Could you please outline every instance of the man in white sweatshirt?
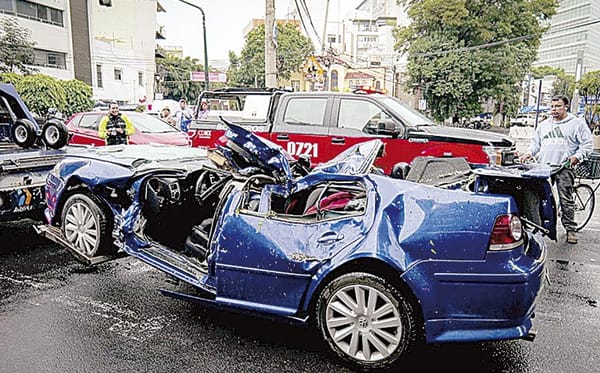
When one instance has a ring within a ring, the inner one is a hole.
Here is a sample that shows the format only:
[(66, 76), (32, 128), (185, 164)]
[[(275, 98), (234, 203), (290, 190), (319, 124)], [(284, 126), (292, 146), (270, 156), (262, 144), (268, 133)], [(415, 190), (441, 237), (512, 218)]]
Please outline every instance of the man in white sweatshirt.
[(557, 95), (552, 98), (551, 105), (550, 117), (539, 124), (535, 131), (527, 152), (520, 157), (521, 161), (525, 161), (535, 156), (540, 163), (552, 165), (565, 165), (554, 177), (557, 186), (560, 203), (562, 211), (561, 222), (567, 233), (567, 242), (573, 244), (577, 243), (576, 224), (574, 220), (574, 201), (573, 197), (575, 176), (573, 168), (576, 164), (584, 160), (593, 150), (593, 142), (591, 132), (585, 121), (568, 112), (569, 100), (565, 95)]

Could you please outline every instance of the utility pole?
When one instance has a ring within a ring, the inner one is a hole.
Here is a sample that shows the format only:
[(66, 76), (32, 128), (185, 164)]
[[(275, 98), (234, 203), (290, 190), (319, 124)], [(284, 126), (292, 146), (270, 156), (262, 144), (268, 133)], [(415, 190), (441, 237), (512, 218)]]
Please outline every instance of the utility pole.
[(265, 86), (268, 88), (273, 88), (277, 87), (276, 54), (274, 39), (275, 15), (275, 0), (265, 0), (266, 5), (265, 20)]
[(583, 56), (584, 50), (579, 50), (577, 54), (576, 66), (575, 79), (575, 87), (572, 98), (570, 108), (571, 113), (577, 115), (579, 108), (579, 103), (580, 97), (578, 89), (577, 84), (581, 78), (583, 66), (582, 67), (583, 60)]
[(327, 0), (326, 5), (325, 13), (323, 30), (322, 41), (322, 52), (323, 56), (325, 54), (326, 46), (326, 37), (327, 33), (326, 32), (328, 20), (328, 16), (329, 6), (330, 0)]

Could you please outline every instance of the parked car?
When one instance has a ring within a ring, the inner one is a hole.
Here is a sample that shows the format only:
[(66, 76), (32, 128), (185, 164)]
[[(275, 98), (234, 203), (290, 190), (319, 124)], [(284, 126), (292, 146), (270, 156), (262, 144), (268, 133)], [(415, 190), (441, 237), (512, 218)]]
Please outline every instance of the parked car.
[[(190, 141), (188, 135), (162, 121), (156, 117), (144, 113), (129, 112), (124, 113), (132, 122), (136, 130), (134, 134), (129, 137), (129, 144), (145, 144), (152, 143), (182, 146), (190, 146)], [(69, 141), (70, 144), (81, 144), (101, 146), (105, 145), (105, 140), (98, 136), (98, 127), (101, 119), (108, 114), (105, 112), (85, 112), (74, 114), (67, 122), (67, 127), (71, 137)]]
[(171, 113), (175, 113), (180, 107), (180, 105), (178, 101), (171, 99), (158, 99), (146, 105), (146, 113), (157, 116), (159, 116), (161, 112), (164, 107), (169, 107)]
[[(524, 113), (518, 114), (515, 118), (511, 118), (510, 122), (510, 126), (525, 126), (534, 127), (536, 123), (536, 112), (531, 112), (529, 113)], [(538, 116), (538, 122), (540, 122), (545, 118), (547, 114), (541, 112)]]
[[(429, 343), (498, 340), (531, 337), (532, 317), (542, 284), (547, 247), (539, 232), (555, 232), (554, 203), (546, 169), (471, 169), (464, 159), (448, 158), (441, 161), (462, 162), (454, 171), (444, 163), (429, 162), (442, 173), (432, 178), (415, 164), (407, 176), (424, 184), (391, 178), (374, 168), (375, 159), (383, 155), (383, 141), (376, 139), (352, 146), (328, 162), (309, 171), (289, 161), (282, 148), (230, 122), (224, 145), (214, 150), (139, 145), (116, 149), (92, 148), (86, 154), (68, 155), (47, 178), (47, 225), (38, 227), (39, 232), (67, 247), (77, 258), (89, 264), (114, 257), (120, 250), (196, 287), (191, 293), (161, 290), (166, 295), (210, 305), (253, 312), (269, 317), (283, 318), (306, 325), (314, 325), (333, 353), (354, 368), (369, 369), (392, 365), (421, 339)], [(425, 184), (444, 177), (454, 177), (451, 190)], [(536, 196), (534, 205), (524, 201), (525, 190)]]

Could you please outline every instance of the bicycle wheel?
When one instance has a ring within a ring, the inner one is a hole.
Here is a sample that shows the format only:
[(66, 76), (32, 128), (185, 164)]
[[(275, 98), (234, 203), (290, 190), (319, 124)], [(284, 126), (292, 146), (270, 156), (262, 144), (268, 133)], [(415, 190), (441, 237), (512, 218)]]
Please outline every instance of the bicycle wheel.
[(579, 184), (574, 187), (574, 196), (575, 207), (574, 212), (574, 219), (577, 225), (577, 231), (578, 231), (584, 228), (590, 220), (594, 210), (595, 204), (595, 197), (593, 188), (586, 184)]

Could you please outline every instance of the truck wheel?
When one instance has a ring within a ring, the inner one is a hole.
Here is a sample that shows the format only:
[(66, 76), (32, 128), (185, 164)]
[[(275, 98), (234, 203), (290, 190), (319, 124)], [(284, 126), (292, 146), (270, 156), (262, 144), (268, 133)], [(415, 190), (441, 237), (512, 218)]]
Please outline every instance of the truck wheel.
[(112, 254), (116, 253), (117, 249), (113, 244), (111, 237), (112, 229), (112, 217), (107, 208), (103, 208), (101, 202), (93, 195), (86, 193), (77, 193), (68, 198), (63, 209), (61, 220), (62, 222), (62, 231), (64, 236), (73, 246), (78, 251), (88, 257), (92, 257), (105, 254)]
[(42, 133), (42, 138), (45, 144), (49, 147), (53, 149), (57, 149), (61, 148), (67, 144), (68, 138), (68, 131), (66, 127), (63, 123), (57, 122), (49, 122), (44, 125)]
[(344, 275), (330, 282), (319, 296), (316, 306), (316, 316), (317, 327), (333, 352), (346, 363), (360, 370), (377, 369), (391, 366), (416, 343), (416, 317), (410, 304), (398, 290), (382, 278), (371, 274), (355, 272)]
[(30, 121), (26, 119), (18, 119), (12, 128), (12, 136), (15, 143), (20, 146), (24, 148), (30, 147), (35, 143), (37, 136), (34, 124)]

